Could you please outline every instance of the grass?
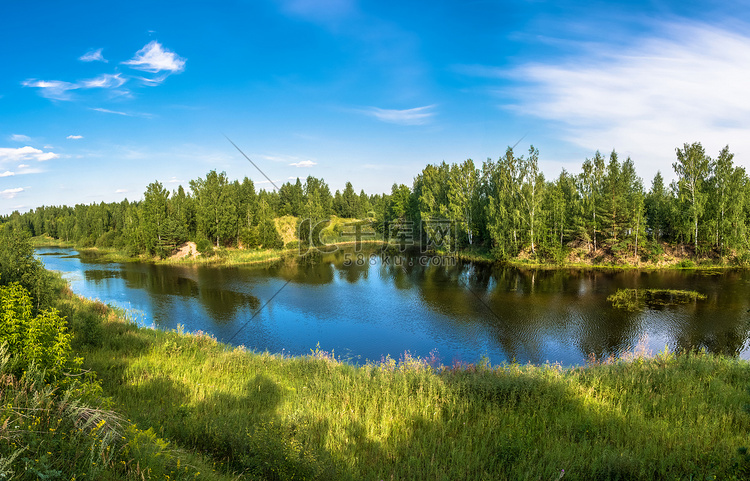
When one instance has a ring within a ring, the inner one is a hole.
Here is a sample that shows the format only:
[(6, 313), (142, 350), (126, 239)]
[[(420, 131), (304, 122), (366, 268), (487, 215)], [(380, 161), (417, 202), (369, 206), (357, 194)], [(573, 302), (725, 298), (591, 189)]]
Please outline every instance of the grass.
[[(194, 479), (197, 469), (184, 473), (173, 470), (177, 459), (219, 479), (389, 479), (400, 480), (551, 479), (702, 479), (744, 479), (750, 466), (738, 449), (748, 445), (750, 368), (745, 361), (705, 354), (662, 354), (566, 369), (553, 365), (470, 365), (441, 367), (434, 361), (404, 356), (360, 367), (351, 366), (316, 348), (306, 357), (291, 358), (226, 346), (201, 333), (189, 334), (139, 328), (105, 306), (69, 296), (59, 305), (71, 320), (76, 349), (84, 358), (86, 367), (96, 372), (115, 412), (131, 423), (127, 436), (132, 449), (122, 456), (128, 466), (159, 473), (174, 472), (169, 479)], [(166, 468), (159, 464), (165, 455), (146, 455), (162, 446), (172, 457)]]
[(633, 311), (642, 309), (647, 306), (651, 307), (658, 306), (664, 306), (688, 303), (707, 299), (707, 296), (696, 291), (686, 290), (660, 289), (618, 289), (615, 293), (607, 297), (607, 300), (612, 303), (613, 307)]

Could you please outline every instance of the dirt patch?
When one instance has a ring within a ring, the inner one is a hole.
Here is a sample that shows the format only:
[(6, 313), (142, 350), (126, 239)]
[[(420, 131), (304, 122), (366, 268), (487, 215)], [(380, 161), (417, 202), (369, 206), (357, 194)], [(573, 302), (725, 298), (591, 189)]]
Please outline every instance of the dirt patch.
[(170, 259), (181, 259), (187, 257), (197, 257), (198, 253), (196, 244), (193, 242), (188, 242), (178, 247), (178, 250), (174, 254), (170, 256)]

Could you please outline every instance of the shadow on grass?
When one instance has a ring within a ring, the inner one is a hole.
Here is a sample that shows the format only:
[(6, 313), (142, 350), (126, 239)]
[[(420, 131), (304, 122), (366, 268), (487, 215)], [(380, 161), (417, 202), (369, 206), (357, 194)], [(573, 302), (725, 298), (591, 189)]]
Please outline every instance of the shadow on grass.
[[(710, 404), (711, 398), (697, 392), (698, 401), (663, 400), (668, 396), (679, 397), (671, 377), (680, 374), (688, 385), (697, 385), (693, 379), (719, 377), (711, 372), (690, 374), (689, 368), (648, 367), (627, 378), (614, 371), (606, 375), (599, 367), (565, 375), (540, 368), (525, 370), (458, 369), (440, 374), (388, 373), (378, 382), (363, 370), (315, 360), (268, 361), (276, 367), (266, 369), (262, 356), (245, 363), (245, 354), (226, 356), (227, 350), (210, 339), (149, 330), (111, 321), (101, 325), (102, 342), (85, 353), (87, 365), (99, 374), (106, 394), (113, 397), (118, 410), (144, 430), (151, 427), (176, 446), (204, 454), (214, 461), (215, 470), (249, 479), (283, 480), (288, 479), (558, 479), (564, 469), (565, 479), (630, 480), (720, 476), (730, 474), (732, 449), (715, 449), (699, 439), (704, 430), (692, 428), (682, 416), (695, 416), (696, 409), (682, 409), (693, 402)], [(342, 397), (349, 396), (348, 387), (363, 384), (368, 387), (359, 393), (359, 408), (378, 409), (387, 396), (403, 396), (404, 410), (415, 414), (420, 394), (428, 388), (442, 389), (444, 396), (429, 413), (404, 415), (389, 434), (380, 430), (379, 417), (351, 413)], [(292, 378), (325, 391), (331, 413), (314, 414), (303, 405), (291, 409), (285, 404), (303, 399), (282, 383)], [(749, 382), (747, 372), (728, 375), (732, 385), (710, 385), (717, 399), (733, 396)], [(199, 373), (219, 369), (240, 380), (236, 385), (211, 386), (220, 376), (204, 380)], [(736, 429), (746, 429), (747, 422), (739, 421)], [(402, 393), (396, 385), (406, 385)]]

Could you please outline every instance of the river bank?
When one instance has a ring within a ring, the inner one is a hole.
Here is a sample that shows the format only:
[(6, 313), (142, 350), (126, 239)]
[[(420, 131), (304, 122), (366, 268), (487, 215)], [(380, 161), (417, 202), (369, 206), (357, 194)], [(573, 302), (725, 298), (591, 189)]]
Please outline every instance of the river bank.
[[(714, 255), (708, 257), (696, 258), (690, 254), (689, 246), (680, 245), (674, 246), (664, 244), (658, 249), (659, 253), (646, 260), (614, 255), (609, 248), (603, 247), (594, 252), (583, 248), (572, 249), (563, 259), (553, 260), (540, 260), (527, 251), (512, 259), (498, 260), (489, 248), (475, 247), (452, 252), (444, 251), (424, 254), (487, 265), (496, 264), (519, 268), (551, 270), (560, 269), (602, 269), (607, 270), (618, 269), (654, 270), (669, 269), (686, 269), (717, 270), (745, 268), (749, 267), (743, 260), (732, 257), (722, 257)], [(165, 265), (194, 265), (237, 266), (272, 263), (281, 260), (287, 256), (296, 256), (301, 253), (297, 243), (290, 243), (290, 247), (279, 249), (255, 249), (221, 248), (216, 249), (209, 255), (175, 255), (165, 258), (142, 255), (132, 255), (123, 250), (111, 247), (86, 247), (44, 236), (31, 238), (31, 243), (36, 247), (62, 247), (75, 248), (84, 255), (96, 256), (103, 262), (142, 262)], [(350, 241), (328, 244), (342, 250), (358, 245), (371, 250), (384, 245), (383, 241), (371, 240), (357, 243)], [(398, 246), (393, 244), (393, 250), (398, 252)]]
[(125, 465), (154, 473), (165, 472), (164, 459), (173, 467), (187, 462), (191, 469), (172, 471), (171, 479), (531, 479), (742, 479), (750, 465), (738, 449), (746, 446), (750, 417), (743, 407), (749, 403), (750, 366), (743, 360), (705, 354), (631, 353), (616, 360), (565, 370), (556, 365), (478, 364), (435, 365), (434, 360), (403, 356), (355, 368), (314, 347), (308, 356), (292, 357), (254, 352), (221, 344), (205, 334), (139, 328), (115, 309), (65, 293), (57, 305), (70, 321), (76, 353), (100, 380), (103, 394), (111, 399), (111, 408), (130, 424), (129, 432), (145, 433), (143, 449), (124, 461)]

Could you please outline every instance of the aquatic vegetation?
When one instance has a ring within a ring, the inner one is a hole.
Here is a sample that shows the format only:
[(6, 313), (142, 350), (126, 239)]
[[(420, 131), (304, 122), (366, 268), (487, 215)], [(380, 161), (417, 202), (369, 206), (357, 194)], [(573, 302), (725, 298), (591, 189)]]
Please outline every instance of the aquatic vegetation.
[(640, 310), (646, 307), (650, 308), (690, 303), (699, 300), (705, 300), (707, 296), (696, 291), (664, 289), (618, 289), (616, 293), (607, 297), (607, 300), (612, 303), (613, 307), (633, 311)]

